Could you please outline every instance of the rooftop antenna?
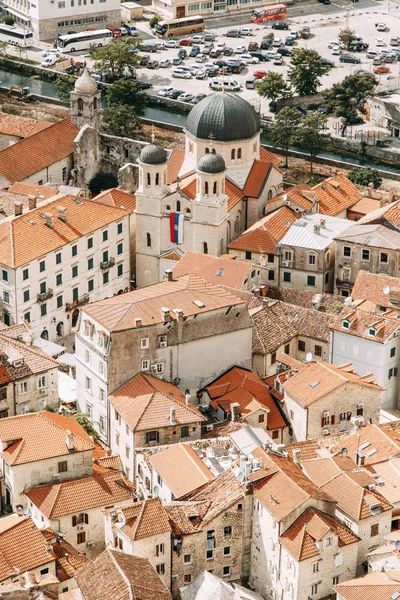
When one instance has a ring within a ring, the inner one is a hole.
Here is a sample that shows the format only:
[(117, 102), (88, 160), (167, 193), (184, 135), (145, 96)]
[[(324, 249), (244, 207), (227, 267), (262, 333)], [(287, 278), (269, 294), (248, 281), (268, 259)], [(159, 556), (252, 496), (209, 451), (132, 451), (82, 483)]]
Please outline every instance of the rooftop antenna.
[(155, 129), (154, 122), (151, 127), (151, 141), (154, 145), (155, 135)]
[(389, 286), (388, 285), (384, 285), (383, 290), (383, 294), (388, 295), (389, 295), (391, 290)]
[(306, 355), (306, 360), (307, 362), (311, 362), (313, 359), (313, 354), (310, 352), (309, 351)]
[(215, 140), (215, 137), (212, 131), (211, 131), (209, 135), (208, 136), (209, 140), (210, 138), (210, 148), (212, 148), (213, 140), (214, 138)]

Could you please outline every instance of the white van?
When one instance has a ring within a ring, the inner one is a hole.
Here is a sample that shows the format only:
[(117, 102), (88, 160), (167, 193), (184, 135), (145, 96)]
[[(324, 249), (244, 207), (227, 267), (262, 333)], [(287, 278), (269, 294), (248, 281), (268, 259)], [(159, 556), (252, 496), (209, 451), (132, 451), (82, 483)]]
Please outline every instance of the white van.
[(222, 89), (229, 91), (240, 91), (242, 86), (235, 80), (224, 80), (221, 78), (215, 78), (210, 82), (209, 86), (212, 90), (217, 91), (222, 91)]
[(139, 33), (136, 26), (134, 24), (130, 23), (124, 23), (122, 26), (128, 33), (131, 36), (136, 37), (140, 34)]

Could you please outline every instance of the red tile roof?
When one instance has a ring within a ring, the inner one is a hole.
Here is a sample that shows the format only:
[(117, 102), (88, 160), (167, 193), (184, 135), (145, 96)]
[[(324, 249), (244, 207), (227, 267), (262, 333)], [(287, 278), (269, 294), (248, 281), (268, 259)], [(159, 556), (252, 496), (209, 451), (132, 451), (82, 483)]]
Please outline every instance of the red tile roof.
[[(39, 185), (34, 183), (24, 182), (16, 182), (11, 186), (9, 187), (8, 191), (16, 194), (25, 195), (33, 195), (37, 197), (37, 195), (42, 196), (46, 199), (50, 198), (58, 193), (58, 189), (54, 188), (44, 185)], [(40, 197), (39, 200), (43, 200)]]
[(347, 581), (334, 586), (333, 589), (339, 594), (341, 599), (346, 600), (394, 600), (397, 594), (400, 590), (400, 571), (390, 570), (386, 572), (377, 571), (369, 573), (363, 577)]
[(270, 162), (276, 166), (279, 167), (283, 161), (282, 157), (279, 156), (272, 153), (262, 146), (260, 148), (260, 160), (264, 162)]
[(265, 183), (273, 168), (277, 169), (272, 162), (264, 162), (260, 160), (255, 160), (251, 168), (246, 180), (243, 190), (244, 195), (248, 197), (258, 198), (263, 190)]
[(292, 210), (287, 207), (281, 207), (258, 221), (229, 244), (230, 249), (254, 252), (256, 253), (275, 254), (276, 250), (277, 244), (297, 218)]
[(169, 522), (168, 515), (160, 499), (156, 498), (139, 503), (135, 503), (126, 509), (121, 509), (126, 519), (126, 524), (122, 527), (122, 531), (132, 540), (138, 540), (157, 535), (171, 531), (171, 526)]
[[(399, 278), (390, 276), (380, 273), (371, 273), (361, 270), (358, 274), (351, 293), (352, 300), (358, 300), (367, 298), (376, 305), (388, 308), (398, 308), (390, 302), (393, 298), (393, 294), (400, 296), (400, 282)], [(389, 289), (389, 293), (385, 294), (383, 291), (386, 285)]]
[[(232, 209), (244, 196), (243, 192), (231, 181), (228, 179), (226, 179), (225, 184), (225, 192), (228, 197), (228, 211)], [(189, 176), (187, 182), (183, 181), (181, 191), (189, 198), (193, 200), (196, 196), (196, 176)]]
[(302, 208), (306, 211), (310, 211), (313, 207), (315, 203), (309, 198), (315, 196), (315, 194), (310, 187), (306, 184), (299, 184), (285, 189), (282, 193), (275, 196), (267, 201), (265, 205), (267, 208), (272, 205), (273, 207), (280, 200), (283, 202), (285, 196), (285, 201), (290, 201), (296, 204)]
[(319, 203), (319, 213), (327, 215), (334, 216), (351, 207), (364, 197), (358, 189), (343, 173), (341, 173), (325, 180), (312, 189), (316, 192), (317, 200)]
[(10, 375), (7, 370), (6, 366), (4, 364), (0, 364), (0, 385), (8, 384), (9, 383), (13, 381), (12, 377)]
[(168, 185), (172, 184), (175, 180), (178, 175), (184, 161), (185, 157), (185, 150), (181, 148), (177, 148), (173, 150), (173, 151), (169, 159), (168, 164), (167, 181)]
[(95, 201), (101, 204), (105, 204), (109, 206), (113, 206), (131, 211), (134, 211), (136, 208), (136, 199), (135, 195), (129, 193), (121, 189), (113, 188), (112, 189), (106, 190), (94, 197)]
[(249, 262), (235, 260), (234, 257), (229, 258), (215, 257), (192, 251), (187, 251), (174, 268), (173, 273), (174, 277), (177, 278), (189, 274), (197, 275), (202, 278), (215, 285), (221, 285), (235, 289), (241, 289), (249, 277), (249, 273), (253, 267)]
[(20, 117), (4, 113), (0, 113), (0, 134), (24, 138), (28, 137), (51, 126), (51, 123), (28, 118)]

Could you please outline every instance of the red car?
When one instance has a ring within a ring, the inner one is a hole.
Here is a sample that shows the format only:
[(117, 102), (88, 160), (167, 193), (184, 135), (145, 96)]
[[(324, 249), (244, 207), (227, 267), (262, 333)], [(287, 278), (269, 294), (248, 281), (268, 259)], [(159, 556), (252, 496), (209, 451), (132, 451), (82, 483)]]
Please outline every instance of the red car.
[(379, 66), (375, 68), (374, 67), (373, 72), (376, 74), (382, 74), (390, 72), (390, 68), (385, 66)]
[(253, 76), (259, 79), (260, 79), (264, 78), (267, 74), (267, 72), (262, 70), (258, 70), (253, 73)]
[(248, 45), (248, 50), (249, 52), (254, 51), (256, 51), (259, 47), (258, 43), (254, 41), (250, 41)]
[(181, 41), (180, 39), (179, 45), (182, 46), (190, 46), (192, 45), (192, 41), (189, 39), (182, 39)]

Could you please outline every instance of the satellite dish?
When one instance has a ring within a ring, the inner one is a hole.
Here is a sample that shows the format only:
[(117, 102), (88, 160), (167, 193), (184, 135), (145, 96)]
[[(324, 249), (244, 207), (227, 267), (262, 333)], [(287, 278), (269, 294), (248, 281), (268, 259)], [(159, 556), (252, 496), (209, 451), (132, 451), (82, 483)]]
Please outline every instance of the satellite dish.
[(307, 362), (311, 362), (313, 360), (313, 356), (311, 352), (308, 352), (306, 355), (306, 360)]
[(286, 201), (288, 199), (288, 195), (286, 194), (284, 194), (282, 198), (283, 198), (283, 201)]
[(388, 285), (384, 285), (383, 290), (383, 294), (387, 295), (390, 294), (390, 290), (391, 291), (389, 286)]
[(344, 303), (345, 306), (351, 306), (352, 304), (352, 298), (349, 296), (350, 297), (346, 297)]
[(348, 451), (346, 447), (343, 447), (341, 450), (341, 456), (346, 456), (348, 455)]

